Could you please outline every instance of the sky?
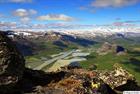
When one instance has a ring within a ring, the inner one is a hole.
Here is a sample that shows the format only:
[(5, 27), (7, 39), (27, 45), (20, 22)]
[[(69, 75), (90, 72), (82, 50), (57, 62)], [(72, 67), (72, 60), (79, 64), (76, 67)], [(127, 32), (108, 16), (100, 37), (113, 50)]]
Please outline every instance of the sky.
[(37, 29), (58, 28), (68, 29), (73, 28), (88, 28), (96, 26), (113, 26), (126, 27), (131, 26), (135, 27), (140, 25), (140, 0), (0, 0), (0, 29), (4, 29), (29, 28)]

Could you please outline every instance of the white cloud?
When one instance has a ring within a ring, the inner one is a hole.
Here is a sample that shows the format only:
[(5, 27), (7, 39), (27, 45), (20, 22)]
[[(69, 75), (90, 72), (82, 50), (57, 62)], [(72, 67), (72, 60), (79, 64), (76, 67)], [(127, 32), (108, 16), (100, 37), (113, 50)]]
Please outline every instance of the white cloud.
[(37, 19), (41, 21), (53, 20), (58, 21), (71, 21), (75, 19), (71, 17), (63, 14), (49, 14), (47, 15), (39, 16)]
[(33, 9), (25, 10), (27, 9), (18, 9), (14, 11), (13, 14), (14, 16), (23, 17), (24, 17), (37, 14), (37, 11)]
[(24, 17), (19, 20), (23, 23), (28, 23), (30, 20), (30, 18), (28, 17)]
[(25, 17), (23, 16), (28, 16), (28, 11), (25, 9), (18, 9), (13, 12), (14, 16)]
[(125, 21), (117, 21), (111, 24), (114, 26), (136, 26), (139, 22), (140, 24), (140, 20), (129, 20)]
[(9, 2), (18, 3), (31, 3), (33, 1), (31, 0), (9, 0)]
[(1, 21), (0, 24), (0, 29), (7, 28), (16, 28), (17, 24), (16, 22), (5, 22)]
[(37, 14), (37, 11), (33, 9), (29, 9), (28, 13), (29, 11), (29, 14), (33, 15)]
[(0, 17), (3, 17), (4, 15), (0, 13)]
[(81, 6), (80, 5), (79, 10), (88, 10), (88, 7)]
[(32, 0), (0, 0), (0, 3), (32, 3), (34, 1)]
[(94, 7), (121, 7), (135, 4), (140, 1), (138, 0), (96, 0), (94, 1), (93, 1), (91, 5)]
[(37, 11), (33, 9), (25, 9), (19, 8), (21, 9), (15, 9), (17, 10), (13, 11), (13, 15), (17, 17), (20, 17), (18, 18), (21, 23), (27, 23), (32, 20), (30, 19), (33, 17), (34, 17), (35, 14), (37, 14)]

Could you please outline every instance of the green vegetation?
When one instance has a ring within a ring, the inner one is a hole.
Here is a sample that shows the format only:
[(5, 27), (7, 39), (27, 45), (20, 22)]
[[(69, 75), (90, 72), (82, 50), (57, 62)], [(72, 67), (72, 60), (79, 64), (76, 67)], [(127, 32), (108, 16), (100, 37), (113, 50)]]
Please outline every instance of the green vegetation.
[(35, 52), (35, 54), (31, 56), (27, 56), (25, 57), (26, 61), (26, 66), (29, 67), (33, 68), (41, 64), (42, 63), (44, 63), (44, 59), (43, 61), (42, 58), (49, 59), (51, 58), (51, 55), (57, 54), (61, 52), (67, 51), (72, 49), (76, 49), (78, 47), (74, 44), (69, 45), (65, 48), (55, 45), (51, 42), (39, 42), (41, 41), (38, 42), (36, 41), (40, 49), (39, 52), (38, 50), (36, 54)]
[[(104, 55), (99, 55), (95, 52), (93, 52), (88, 56), (87, 57), (87, 61), (84, 61), (80, 62), (81, 66), (84, 68), (88, 69), (90, 66), (95, 65), (97, 66), (97, 69), (102, 70), (110, 70), (112, 69), (114, 64), (117, 63), (118, 63), (124, 68), (134, 75), (140, 84), (140, 49), (139, 51), (138, 48), (140, 48), (140, 45), (134, 45), (132, 46), (127, 47), (128, 51), (126, 55), (121, 55), (119, 56), (112, 53), (111, 53)], [(137, 49), (137, 50), (134, 50), (136, 47)]]
[(46, 66), (41, 70), (45, 71), (47, 70), (51, 67), (52, 67), (55, 62), (53, 63), (52, 63)]
[(128, 56), (118, 56), (111, 53), (110, 53), (106, 55), (97, 55), (94, 51), (93, 54), (92, 52), (90, 56), (87, 56), (87, 61), (83, 61), (80, 63), (83, 68), (87, 68), (92, 65), (94, 64), (97, 65), (97, 69), (103, 70), (106, 69), (110, 69), (108, 70), (112, 69), (112, 67), (115, 63), (122, 62), (124, 61), (122, 60), (127, 60), (128, 58)]
[(26, 60), (26, 67), (33, 68), (41, 64), (42, 63), (44, 62), (40, 59), (33, 56), (30, 56), (25, 58)]
[(39, 65), (45, 61), (41, 60), (41, 58), (47, 58), (45, 59), (52, 58), (49, 56), (53, 54), (57, 54), (61, 52), (62, 52), (62, 48), (61, 50), (60, 48), (56, 46), (51, 44), (52, 43), (46, 42), (48, 43), (42, 43), (42, 45), (40, 45), (40, 49), (41, 48), (43, 49), (37, 52), (39, 53), (33, 54), (35, 55), (25, 57), (26, 61), (26, 66), (31, 66), (29, 67), (33, 68)]

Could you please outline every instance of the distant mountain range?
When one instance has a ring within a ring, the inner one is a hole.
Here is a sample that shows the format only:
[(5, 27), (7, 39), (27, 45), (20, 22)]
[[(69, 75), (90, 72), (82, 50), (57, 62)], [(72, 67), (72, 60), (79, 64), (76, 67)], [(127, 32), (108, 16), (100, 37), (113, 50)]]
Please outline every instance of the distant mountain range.
[[(43, 49), (46, 49), (47, 47), (49, 45), (54, 46), (52, 45), (59, 47), (57, 48), (62, 49), (67, 48), (71, 46), (75, 48), (76, 47), (80, 46), (85, 47), (89, 47), (87, 46), (93, 45), (97, 43), (109, 41), (107, 42), (122, 42), (122, 43), (126, 42), (131, 44), (136, 43), (140, 43), (140, 30), (138, 29), (128, 28), (122, 29), (101, 28), (97, 28), (93, 30), (85, 30), (87, 31), (81, 30), (53, 30), (44, 32), (30, 31), (4, 31), (8, 36), (12, 38), (15, 42), (17, 46), (24, 55), (30, 55), (35, 53)], [(46, 45), (47, 43), (47, 46)], [(52, 48), (53, 50), (53, 47)]]
[(66, 48), (67, 49), (71, 49), (69, 48), (75, 49), (80, 46), (83, 47), (87, 47), (91, 45), (93, 45), (98, 42), (96, 42), (92, 40), (84, 39), (85, 38), (76, 37), (69, 35), (67, 35), (63, 33), (55, 32), (51, 32), (37, 33), (25, 31), (5, 31), (5, 34), (11, 38), (15, 43), (17, 46), (17, 47), (21, 53), (25, 56), (26, 56), (38, 53), (40, 51), (54, 49), (60, 49), (62, 50)]
[(15, 34), (20, 35), (31, 36), (35, 37), (44, 35), (46, 32), (49, 33), (57, 33), (65, 35), (70, 35), (74, 37), (78, 37), (87, 38), (91, 39), (97, 37), (103, 37), (105, 38), (109, 36), (127, 37), (139, 37), (140, 35), (140, 28), (136, 27), (138, 28), (130, 27), (125, 28), (119, 27), (114, 28), (112, 27), (95, 27), (95, 28), (88, 30), (82, 29), (84, 30), (68, 30), (70, 29), (66, 30), (67, 29), (59, 30), (55, 29), (51, 30), (34, 30), (30, 29), (24, 30), (17, 30), (9, 31), (10, 33), (13, 32)]
[(139, 37), (140, 35), (140, 29), (138, 28), (95, 28), (92, 30), (62, 30), (56, 31), (54, 32), (59, 32), (69, 35), (80, 37), (84, 38), (93, 39), (97, 37), (101, 37), (105, 38), (110, 36), (114, 36), (117, 37), (115, 36), (122, 37)]

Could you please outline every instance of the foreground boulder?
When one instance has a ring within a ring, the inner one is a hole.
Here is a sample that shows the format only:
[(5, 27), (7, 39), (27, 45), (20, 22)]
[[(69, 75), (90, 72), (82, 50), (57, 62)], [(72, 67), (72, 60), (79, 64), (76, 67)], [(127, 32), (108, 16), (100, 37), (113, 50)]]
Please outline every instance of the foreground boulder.
[(126, 84), (128, 80), (135, 82), (135, 80), (134, 76), (124, 69), (117, 63), (115, 64), (114, 65), (114, 70), (109, 71), (99, 72), (99, 78), (101, 79), (106, 83), (112, 88), (114, 89), (115, 88), (122, 85)]
[[(127, 75), (128, 72), (124, 73), (124, 71), (123, 70), (121, 74), (120, 72), (114, 73), (114, 70), (108, 72), (110, 75), (106, 76), (107, 79), (102, 79), (100, 74), (101, 72), (96, 71), (92, 71), (84, 69), (73, 69), (63, 68), (61, 71), (45, 73), (45, 72), (37, 70), (26, 69), (23, 76), (23, 79), (18, 83), (19, 91), (21, 91), (21, 93), (13, 93), (16, 94), (122, 94), (123, 91), (131, 90), (132, 91), (136, 90), (140, 90), (140, 88), (135, 81), (136, 80), (130, 79), (128, 80), (120, 76), (126, 74), (127, 78), (129, 74)], [(115, 77), (114, 76), (115, 74), (116, 78), (115, 79), (111, 79), (111, 76)], [(109, 80), (107, 77), (110, 76), (108, 77), (112, 80)], [(125, 81), (125, 83), (122, 83), (122, 81)], [(103, 75), (101, 76), (104, 76), (104, 73), (102, 72)], [(114, 82), (117, 81), (118, 83), (118, 84)], [(117, 69), (118, 71), (122, 69)], [(114, 85), (111, 83), (115, 83)], [(111, 81), (113, 82), (108, 82)], [(120, 82), (119, 80), (120, 78)]]
[(12, 91), (12, 86), (13, 88), (16, 84), (22, 77), (24, 69), (24, 59), (22, 55), (18, 52), (15, 46), (11, 40), (6, 36), (5, 35), (3, 32), (0, 32), (0, 92), (3, 92), (0, 94), (3, 94), (7, 92), (8, 91), (9, 93), (11, 89)]
[(31, 93), (34, 94), (116, 94), (116, 93), (110, 86), (105, 83), (100, 79), (97, 77), (97, 73), (96, 72), (83, 69), (79, 69), (76, 68), (76, 69), (65, 70), (63, 71), (67, 71), (64, 78), (58, 81), (54, 81), (50, 83), (46, 86), (37, 86), (34, 90), (35, 93)]

